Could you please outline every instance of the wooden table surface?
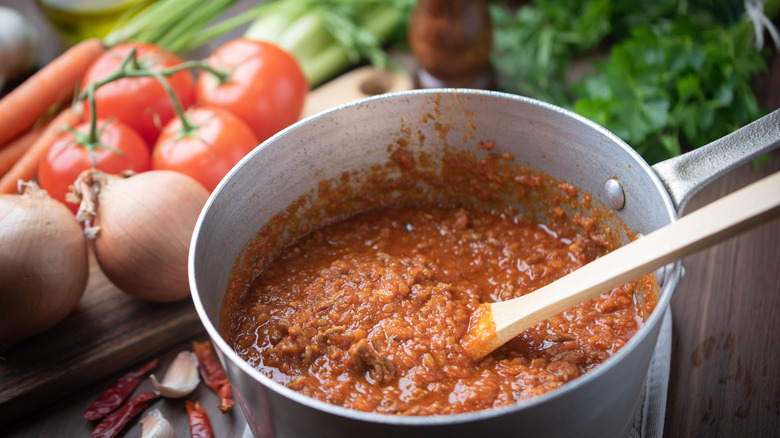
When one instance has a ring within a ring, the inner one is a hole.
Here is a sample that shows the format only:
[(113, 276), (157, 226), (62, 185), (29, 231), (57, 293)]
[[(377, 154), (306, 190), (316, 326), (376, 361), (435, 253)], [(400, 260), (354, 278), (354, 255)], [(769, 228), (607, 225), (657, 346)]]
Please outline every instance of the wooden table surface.
[[(678, 285), (672, 300), (673, 324), (672, 360), (664, 432), (664, 437), (729, 437), (780, 436), (780, 374), (777, 370), (780, 356), (780, 220), (775, 220), (683, 260), (685, 275)], [(34, 411), (3, 426), (3, 436), (17, 437), (88, 436), (93, 424), (81, 417), (89, 404), (121, 374), (138, 366), (134, 362), (124, 370), (58, 400), (42, 404)], [(694, 197), (687, 208), (689, 212), (766, 175), (780, 170), (780, 150), (771, 153), (769, 163), (758, 168), (751, 164), (743, 166), (705, 189)], [(222, 415), (216, 408), (217, 398), (207, 387), (201, 385), (189, 399), (203, 402), (218, 437), (240, 437), (246, 426), (239, 408)], [(52, 59), (63, 47), (30, 1), (9, 0), (4, 3), (23, 11), (41, 31), (44, 38), (42, 59)], [(773, 59), (771, 74), (761, 81), (759, 95), (768, 109), (780, 108), (780, 56)], [(161, 400), (154, 404), (172, 421), (178, 437), (190, 436), (183, 400)], [(161, 360), (157, 373), (162, 373), (178, 351), (191, 349), (191, 340), (186, 340), (155, 356)], [(141, 436), (137, 419), (123, 436)], [(194, 331), (191, 338), (201, 340), (206, 338), (203, 331)], [(145, 381), (140, 389), (151, 389), (149, 382)]]

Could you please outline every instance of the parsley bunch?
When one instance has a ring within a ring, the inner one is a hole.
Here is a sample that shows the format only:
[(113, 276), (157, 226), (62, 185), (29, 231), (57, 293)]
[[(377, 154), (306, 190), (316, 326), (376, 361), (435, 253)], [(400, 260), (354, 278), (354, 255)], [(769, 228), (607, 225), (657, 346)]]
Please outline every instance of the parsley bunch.
[(722, 26), (705, 16), (696, 19), (689, 15), (681, 15), (652, 25), (635, 28), (630, 37), (613, 46), (609, 60), (596, 64), (596, 73), (585, 77), (575, 87), (578, 98), (573, 105), (574, 111), (603, 125), (630, 144), (651, 164), (679, 154), (684, 150), (700, 146), (731, 132), (763, 115), (750, 86), (751, 79), (758, 73), (766, 70), (766, 63), (761, 54), (752, 48), (752, 28), (745, 22), (729, 27)]
[[(767, 70), (765, 56), (771, 49), (758, 52), (752, 45), (754, 28), (739, 8), (725, 8), (708, 0), (690, 1), (664, 0), (637, 3), (625, 0), (606, 0), (562, 1), (536, 0), (512, 12), (505, 5), (493, 4), (490, 9), (494, 20), (494, 65), (499, 89), (538, 98), (570, 109), (601, 124), (631, 145), (649, 162), (654, 163), (717, 139), (763, 115), (750, 86), (754, 76)], [(600, 48), (609, 54), (593, 63), (594, 72), (575, 80), (567, 79), (566, 74), (575, 58), (593, 56)]]
[(500, 89), (517, 94), (529, 95), (553, 103), (561, 104), (570, 101), (571, 92), (563, 79), (575, 55), (596, 47), (609, 32), (612, 13), (612, 0), (537, 0), (532, 4), (526, 4), (513, 13), (507, 5), (491, 4), (490, 11), (494, 29), (493, 51), (491, 61), (497, 73), (497, 82)]

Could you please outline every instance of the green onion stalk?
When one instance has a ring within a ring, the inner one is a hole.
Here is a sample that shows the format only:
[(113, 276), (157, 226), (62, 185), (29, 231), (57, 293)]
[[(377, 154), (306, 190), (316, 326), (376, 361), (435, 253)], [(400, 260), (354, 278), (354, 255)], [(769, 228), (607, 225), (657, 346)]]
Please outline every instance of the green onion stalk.
[(230, 17), (221, 18), (227, 9), (245, 0), (159, 0), (150, 4), (143, 2), (138, 10), (132, 10), (103, 41), (109, 46), (129, 41), (153, 43), (172, 53), (181, 53), (200, 47), (218, 36), (250, 23), (244, 34), (247, 38), (275, 43), (292, 54), (297, 59), (310, 86), (314, 87), (362, 60), (367, 60), (379, 68), (387, 68), (392, 64), (383, 48), (405, 26), (416, 0), (267, 0)]
[(129, 41), (155, 44), (170, 52), (179, 53), (194, 48), (190, 41), (207, 25), (238, 1), (234, 0), (211, 0), (207, 1), (195, 0), (159, 0), (143, 2), (129, 11), (120, 19), (115, 27), (103, 40), (108, 47)]

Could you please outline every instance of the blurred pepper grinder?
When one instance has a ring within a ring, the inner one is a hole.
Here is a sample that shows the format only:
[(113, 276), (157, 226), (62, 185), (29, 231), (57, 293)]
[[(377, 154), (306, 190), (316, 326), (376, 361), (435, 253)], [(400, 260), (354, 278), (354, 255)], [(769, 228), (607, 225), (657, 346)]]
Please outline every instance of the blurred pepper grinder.
[(492, 45), (492, 25), (486, 1), (482, 0), (418, 0), (411, 17), (408, 34), (409, 44), (419, 64), (416, 80), (418, 86), (422, 88), (456, 87), (486, 89), (493, 88), (493, 72), (489, 62), (489, 58)]

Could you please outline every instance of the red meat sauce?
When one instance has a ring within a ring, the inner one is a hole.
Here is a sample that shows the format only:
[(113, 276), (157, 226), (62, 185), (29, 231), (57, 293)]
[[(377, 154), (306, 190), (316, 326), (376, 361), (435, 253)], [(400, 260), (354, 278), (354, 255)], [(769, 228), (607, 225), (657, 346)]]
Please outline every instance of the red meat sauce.
[(643, 324), (644, 317), (655, 306), (657, 286), (649, 275), (580, 305), (531, 328), (477, 363), (458, 344), (468, 327), (470, 317), (480, 302), (504, 300), (528, 293), (580, 267), (605, 252), (604, 239), (596, 228), (556, 220), (545, 225), (513, 210), (431, 205), (381, 208), (362, 213), (312, 231), (270, 260), (237, 300), (224, 326), (226, 337), (241, 357), (272, 379), (313, 398), (356, 410), (405, 415), (431, 415), (459, 413), (509, 405), (546, 393), (588, 372), (618, 351)]

